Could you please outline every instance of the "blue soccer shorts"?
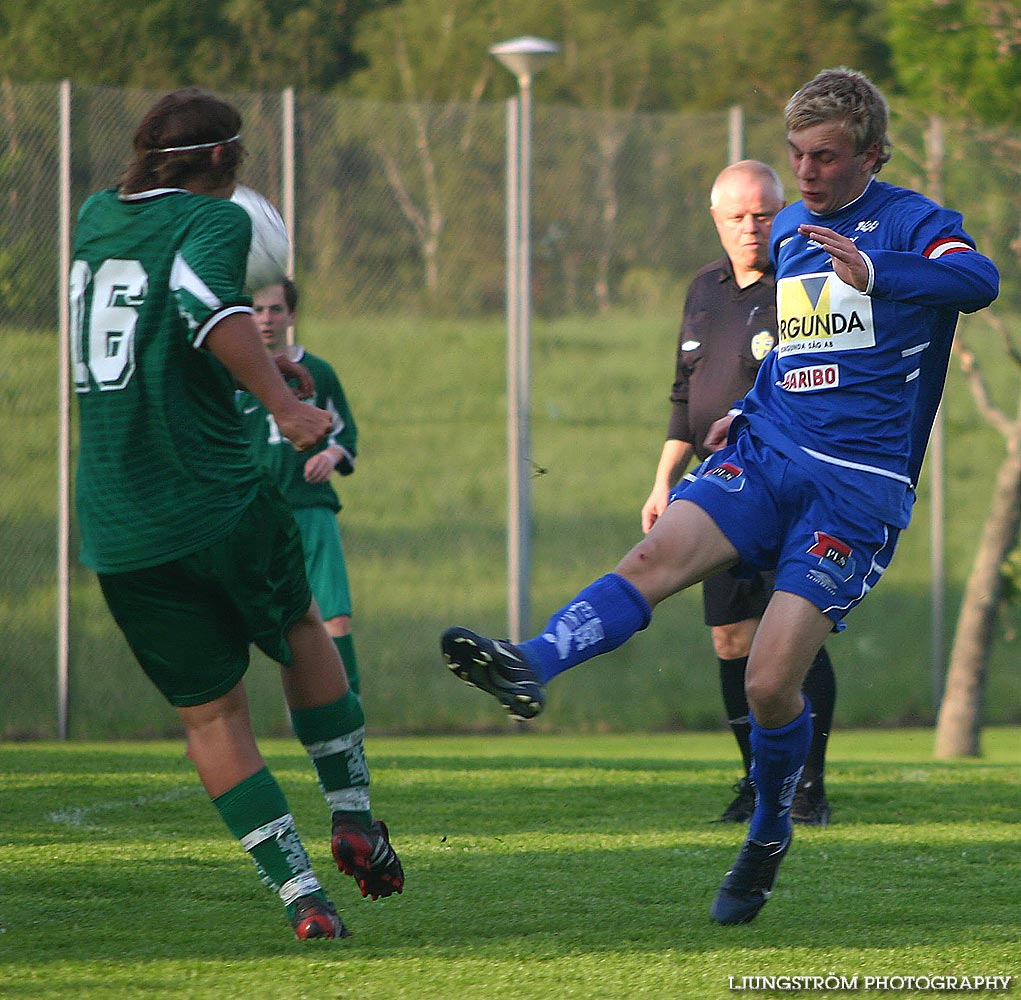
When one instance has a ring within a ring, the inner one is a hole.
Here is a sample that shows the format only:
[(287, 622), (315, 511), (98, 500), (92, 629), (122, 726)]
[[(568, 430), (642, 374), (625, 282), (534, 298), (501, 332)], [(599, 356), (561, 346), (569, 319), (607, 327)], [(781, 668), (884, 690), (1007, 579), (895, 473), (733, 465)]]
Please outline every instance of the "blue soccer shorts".
[(698, 505), (711, 517), (738, 551), (741, 563), (733, 572), (747, 576), (766, 569), (775, 571), (775, 589), (797, 594), (813, 604), (838, 625), (878, 582), (892, 558), (900, 530), (867, 513), (858, 503), (843, 499), (835, 484), (828, 484), (824, 465), (814, 468), (794, 462), (744, 431), (731, 443), (708, 458), (675, 489), (670, 499), (682, 498)]

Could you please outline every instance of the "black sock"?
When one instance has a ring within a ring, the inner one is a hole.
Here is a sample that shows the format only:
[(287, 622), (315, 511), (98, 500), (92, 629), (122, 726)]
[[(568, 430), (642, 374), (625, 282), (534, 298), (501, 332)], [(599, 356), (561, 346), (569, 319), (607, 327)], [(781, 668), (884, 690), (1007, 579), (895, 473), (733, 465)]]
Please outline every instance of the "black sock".
[(719, 659), (721, 692), (729, 725), (738, 744), (742, 757), (746, 776), (751, 766), (751, 725), (749, 715), (749, 708), (745, 694), (745, 675), (748, 658), (742, 657), (729, 660)]
[(836, 695), (836, 682), (831, 660), (825, 646), (818, 651), (804, 682), (803, 691), (811, 704), (813, 712), (813, 736), (802, 780), (822, 784), (827, 746), (833, 719)]

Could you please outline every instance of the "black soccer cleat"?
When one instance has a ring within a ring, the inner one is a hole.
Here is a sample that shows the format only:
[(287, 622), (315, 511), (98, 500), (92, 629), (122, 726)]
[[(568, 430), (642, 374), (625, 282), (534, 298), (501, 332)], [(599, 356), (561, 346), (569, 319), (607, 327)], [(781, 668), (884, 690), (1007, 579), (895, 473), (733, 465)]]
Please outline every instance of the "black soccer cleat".
[(405, 879), (403, 868), (399, 858), (390, 843), (388, 829), (382, 821), (376, 819), (369, 828), (338, 816), (333, 822), (331, 846), (333, 855), (339, 869), (355, 879), (363, 897), (379, 898), (402, 893)]
[(488, 639), (462, 627), (452, 627), (442, 635), (441, 650), (452, 672), (462, 680), (494, 696), (508, 711), (513, 718), (524, 721), (534, 718), (543, 710), (545, 703), (544, 687), (536, 673), (529, 665), (517, 647), (508, 642)]
[(720, 924), (731, 925), (751, 922), (769, 899), (773, 890), (781, 863), (789, 848), (792, 839), (789, 835), (782, 843), (762, 844), (749, 838), (744, 844), (732, 868), (725, 876), (711, 909), (711, 918)]
[(791, 819), (795, 823), (807, 826), (827, 826), (830, 821), (831, 810), (825, 792), (822, 780), (802, 780), (797, 789), (793, 801), (791, 811)]
[(717, 821), (721, 823), (748, 823), (755, 809), (755, 791), (754, 786), (750, 778), (746, 776), (734, 785), (732, 790), (737, 793), (734, 799), (723, 812)]
[(295, 905), (295, 914), (290, 923), (298, 940), (328, 939), (337, 939), (349, 937), (352, 933), (345, 926), (331, 903), (314, 895), (299, 897)]

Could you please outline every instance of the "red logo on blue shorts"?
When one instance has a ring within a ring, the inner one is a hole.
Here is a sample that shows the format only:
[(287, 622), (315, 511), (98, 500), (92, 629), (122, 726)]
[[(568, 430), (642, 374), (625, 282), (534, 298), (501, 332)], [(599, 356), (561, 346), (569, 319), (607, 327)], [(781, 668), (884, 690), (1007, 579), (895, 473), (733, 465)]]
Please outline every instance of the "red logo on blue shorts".
[(838, 574), (845, 582), (854, 574), (856, 566), (851, 547), (844, 542), (831, 535), (817, 530), (814, 534), (815, 542), (807, 551), (812, 555), (819, 556), (820, 566), (827, 564), (830, 572), (836, 569), (842, 571)]
[(711, 480), (728, 492), (736, 492), (741, 490), (744, 484), (743, 469), (729, 462), (724, 462), (719, 465), (709, 469), (703, 474), (703, 478)]

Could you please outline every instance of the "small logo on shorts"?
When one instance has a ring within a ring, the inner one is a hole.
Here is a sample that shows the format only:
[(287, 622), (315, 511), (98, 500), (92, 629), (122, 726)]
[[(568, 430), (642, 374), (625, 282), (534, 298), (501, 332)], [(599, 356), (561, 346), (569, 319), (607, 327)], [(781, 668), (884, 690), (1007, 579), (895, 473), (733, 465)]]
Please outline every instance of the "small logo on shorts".
[(832, 595), (836, 595), (838, 590), (837, 586), (833, 579), (827, 574), (820, 570), (812, 569), (807, 574), (807, 579), (815, 583)]
[(724, 463), (704, 473), (707, 476), (715, 476), (724, 481), (728, 482), (732, 481), (744, 473), (742, 469), (730, 463)]
[(816, 531), (814, 533), (815, 543), (807, 550), (809, 554), (819, 557), (821, 567), (825, 563), (829, 564), (828, 570), (832, 571), (834, 567), (840, 570), (839, 577), (846, 581), (854, 574), (856, 565), (851, 547), (842, 541), (824, 532)]
[(743, 469), (729, 462), (724, 462), (719, 465), (709, 469), (703, 474), (703, 478), (711, 480), (725, 490), (729, 492), (737, 492), (743, 488), (744, 482)]

